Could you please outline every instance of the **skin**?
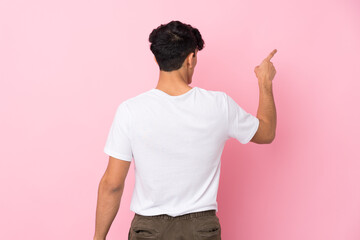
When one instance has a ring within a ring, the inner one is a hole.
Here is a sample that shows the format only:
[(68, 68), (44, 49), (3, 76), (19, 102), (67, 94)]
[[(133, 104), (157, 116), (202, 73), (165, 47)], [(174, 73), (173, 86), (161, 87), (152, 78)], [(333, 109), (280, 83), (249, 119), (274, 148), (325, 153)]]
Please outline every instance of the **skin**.
[(276, 71), (272, 62), (270, 61), (277, 51), (275, 48), (261, 63), (261, 64), (255, 67), (254, 71), (258, 79), (259, 89), (259, 104), (257, 113), (257, 117), (259, 120), (259, 126), (257, 131), (251, 141), (252, 142), (260, 144), (267, 144), (272, 143), (275, 138), (276, 126), (276, 108), (275, 106), (272, 88), (272, 82), (275, 75)]
[(123, 193), (125, 181), (131, 162), (130, 161), (126, 161), (109, 156), (109, 160), (107, 168), (99, 184), (98, 191), (96, 214), (95, 229), (94, 240), (105, 240), (111, 225), (118, 211), (120, 205), (121, 199)]
[[(94, 240), (105, 240), (111, 225), (118, 211), (125, 184), (125, 180), (131, 163), (130, 161), (126, 161), (109, 156), (109, 160), (107, 168), (99, 183), (97, 203)], [(272, 62), (269, 62), (277, 51), (275, 48), (259, 65), (255, 67), (254, 71), (258, 79), (259, 87), (259, 105), (257, 115), (260, 123), (258, 130), (251, 141), (255, 143), (271, 143), (275, 137), (276, 119), (276, 113), (272, 90), (272, 81), (276, 73), (275, 69)], [(174, 96), (183, 94), (193, 88), (188, 85), (192, 82), (192, 78), (197, 61), (198, 48), (195, 53), (190, 53), (180, 69), (170, 72), (160, 71), (159, 80), (156, 88), (163, 91), (168, 94)]]

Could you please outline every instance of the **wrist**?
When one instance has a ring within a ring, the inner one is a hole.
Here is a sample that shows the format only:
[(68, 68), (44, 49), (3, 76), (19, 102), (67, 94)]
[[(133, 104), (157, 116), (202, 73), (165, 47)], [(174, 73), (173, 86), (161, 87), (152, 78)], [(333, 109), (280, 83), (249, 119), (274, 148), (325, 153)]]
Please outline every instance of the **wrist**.
[(272, 81), (267, 79), (259, 79), (258, 83), (259, 85), (260, 91), (261, 89), (268, 90), (272, 90)]
[(267, 83), (272, 84), (272, 80), (266, 77), (262, 78), (258, 78), (258, 82), (261, 83)]
[(106, 238), (104, 237), (100, 237), (94, 236), (93, 240), (106, 240)]

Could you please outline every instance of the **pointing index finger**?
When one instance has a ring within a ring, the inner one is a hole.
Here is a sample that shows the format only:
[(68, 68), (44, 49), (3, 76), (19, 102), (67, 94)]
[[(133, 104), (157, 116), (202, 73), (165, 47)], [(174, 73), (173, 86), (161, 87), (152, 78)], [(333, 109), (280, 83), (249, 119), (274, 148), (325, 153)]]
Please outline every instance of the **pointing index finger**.
[(274, 56), (277, 51), (277, 49), (274, 49), (268, 56), (265, 60), (268, 61), (270, 61), (273, 56)]

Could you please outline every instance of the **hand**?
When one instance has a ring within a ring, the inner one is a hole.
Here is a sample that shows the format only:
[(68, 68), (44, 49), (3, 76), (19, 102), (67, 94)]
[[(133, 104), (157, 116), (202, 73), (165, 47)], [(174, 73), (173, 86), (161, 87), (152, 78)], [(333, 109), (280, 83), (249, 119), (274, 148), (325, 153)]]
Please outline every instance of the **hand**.
[(277, 51), (277, 49), (274, 49), (262, 62), (261, 64), (255, 67), (254, 71), (256, 75), (256, 76), (259, 80), (260, 81), (264, 81), (268, 80), (272, 81), (276, 73), (276, 71), (274, 67), (272, 62), (270, 62), (271, 58), (274, 56)]

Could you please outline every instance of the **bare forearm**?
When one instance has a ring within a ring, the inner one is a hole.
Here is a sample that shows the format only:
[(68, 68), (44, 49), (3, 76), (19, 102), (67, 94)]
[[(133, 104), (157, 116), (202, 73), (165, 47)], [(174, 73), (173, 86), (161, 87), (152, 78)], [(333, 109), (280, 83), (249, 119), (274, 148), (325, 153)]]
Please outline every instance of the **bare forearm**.
[(275, 137), (277, 119), (276, 118), (276, 109), (273, 95), (272, 86), (272, 81), (268, 80), (260, 80), (259, 78), (259, 104), (257, 114), (257, 118), (262, 121), (266, 122), (267, 130), (269, 136)]
[(101, 182), (99, 185), (98, 192), (97, 204), (96, 213), (96, 218), (95, 229), (94, 240), (105, 240), (106, 236), (115, 217), (118, 211), (123, 191), (123, 188), (116, 191), (112, 188)]

